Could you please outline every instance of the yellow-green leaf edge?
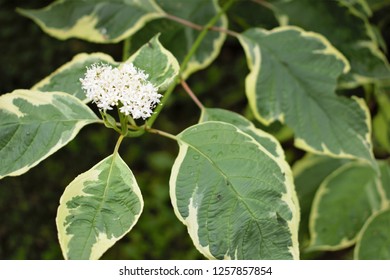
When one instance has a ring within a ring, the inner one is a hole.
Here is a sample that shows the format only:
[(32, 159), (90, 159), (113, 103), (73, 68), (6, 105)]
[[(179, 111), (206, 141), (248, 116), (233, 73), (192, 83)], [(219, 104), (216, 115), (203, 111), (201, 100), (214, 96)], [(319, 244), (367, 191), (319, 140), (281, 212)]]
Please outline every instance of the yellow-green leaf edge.
[[(252, 138), (253, 143), (255, 143), (261, 151), (262, 151), (275, 161), (281, 169), (285, 171), (285, 180), (287, 193), (283, 193), (282, 200), (288, 205), (292, 213), (292, 219), (288, 222), (288, 226), (292, 235), (291, 237), (292, 245), (290, 248), (290, 252), (294, 259), (299, 259), (299, 249), (298, 234), (300, 214), (298, 197), (297, 196), (294, 185), (292, 172), (290, 167), (282, 156), (275, 157), (252, 137), (249, 135), (236, 128), (237, 132), (243, 134), (248, 137)], [(175, 203), (172, 204), (177, 217), (183, 224), (187, 226), (189, 235), (190, 235), (196, 248), (200, 252), (206, 257), (211, 260), (215, 259), (207, 246), (203, 247), (200, 242), (197, 233), (198, 229), (197, 224), (197, 213), (191, 200), (189, 207), (189, 214), (187, 218), (183, 219)], [(169, 183), (170, 187), (170, 193), (171, 201), (176, 201), (176, 194), (175, 190), (176, 182), (181, 164), (184, 160), (189, 146), (182, 142), (177, 138), (179, 146), (179, 152), (172, 168), (171, 175)], [(271, 136), (269, 140), (274, 140)], [(211, 121), (217, 123), (222, 123), (215, 121)], [(227, 255), (225, 259), (229, 259)]]
[(363, 237), (364, 234), (367, 229), (371, 224), (377, 217), (390, 211), (390, 208), (386, 208), (382, 210), (375, 213), (367, 220), (359, 234), (357, 238), (357, 242), (355, 247), (354, 250), (354, 254), (353, 256), (355, 260), (359, 260), (359, 255), (361, 246), (361, 242), (360, 242)]
[[(283, 123), (285, 118), (283, 114), (281, 114), (275, 118), (269, 119), (264, 118), (259, 111), (256, 105), (256, 80), (261, 70), (261, 53), (260, 48), (258, 45), (253, 52), (254, 54), (254, 59), (252, 60), (248, 58), (247, 62), (250, 72), (247, 76), (245, 81), (246, 93), (251, 110), (256, 118), (258, 120), (264, 124), (269, 125), (275, 121), (279, 121)], [(323, 35), (313, 32), (309, 32), (295, 26), (282, 26), (276, 28), (271, 31), (263, 31), (267, 34), (282, 32), (290, 30), (294, 30), (300, 33), (302, 37), (308, 37), (320, 41), (325, 47), (320, 53), (333, 56), (344, 64), (343, 74), (350, 71), (350, 64), (343, 54), (336, 49)], [(327, 146), (324, 143), (321, 150), (316, 149), (306, 143), (304, 139), (295, 136), (294, 141), (294, 145), (299, 148), (312, 153), (324, 155), (332, 157), (356, 159), (356, 157), (343, 151), (339, 153), (335, 153), (329, 150)], [(372, 127), (371, 126), (371, 118), (369, 110), (363, 98), (352, 97), (352, 100), (358, 104), (366, 116), (365, 121), (368, 131), (363, 139), (361, 139), (368, 147), (372, 147), (371, 136)], [(251, 53), (251, 52), (243, 39), (238, 36), (245, 53)], [(372, 159), (374, 158), (372, 149), (369, 149)], [(372, 164), (372, 162), (367, 160), (368, 162)]]
[[(339, 244), (333, 245), (317, 245), (313, 246), (315, 243), (316, 238), (315, 223), (318, 216), (318, 210), (321, 199), (324, 194), (328, 192), (327, 186), (329, 182), (334, 177), (341, 173), (345, 170), (350, 168), (354, 166), (358, 166), (367, 167), (366, 163), (353, 161), (343, 165), (337, 169), (329, 175), (326, 178), (321, 184), (313, 200), (312, 207), (310, 214), (309, 221), (309, 226), (310, 238), (309, 251), (315, 250), (328, 251), (336, 251), (344, 249), (349, 247), (355, 244), (360, 236), (361, 230), (354, 238), (350, 239), (343, 239)], [(386, 208), (389, 203), (384, 189), (378, 177), (375, 181), (376, 191), (378, 192), (381, 202), (380, 209), (376, 210), (373, 210), (373, 216), (379, 211)], [(297, 168), (296, 172), (300, 172), (302, 166)]]
[[(72, 69), (75, 65), (79, 64), (83, 64), (86, 61), (90, 59), (102, 60), (111, 64), (118, 64), (112, 57), (104, 53), (96, 52), (98, 53), (90, 53), (92, 54), (82, 53), (78, 54), (73, 57), (72, 60), (66, 63), (61, 66), (48, 76), (43, 79), (34, 85), (31, 89), (34, 90), (38, 90), (49, 84), (50, 84), (52, 78), (61, 73), (67, 70)], [(84, 103), (88, 103), (89, 101), (86, 97), (83, 101)]]
[[(14, 105), (12, 101), (16, 98), (24, 99), (31, 104), (37, 106), (50, 104), (56, 96), (61, 96), (79, 103), (79, 99), (68, 94), (63, 92), (43, 92), (32, 90), (19, 89), (10, 93), (2, 95), (0, 99), (1, 107), (6, 108), (6, 111), (19, 117), (23, 117), (23, 113)], [(60, 141), (45, 154), (45, 156), (34, 162), (10, 173), (4, 174), (0, 176), (0, 179), (9, 176), (17, 176), (21, 175), (25, 173), (34, 167), (64, 146), (67, 142)], [(95, 120), (85, 121), (79, 121), (74, 128), (72, 134), (68, 137), (70, 142), (78, 133), (83, 127), (89, 124), (95, 123), (100, 121), (91, 110), (91, 116), (94, 116)], [(31, 94), (35, 95), (34, 96), (34, 100), (31, 99)], [(88, 110), (90, 109), (86, 108)]]
[[(127, 166), (119, 154), (114, 154), (102, 160), (89, 170), (77, 176), (66, 188), (60, 199), (60, 204), (57, 211), (56, 222), (58, 233), (58, 237), (60, 245), (64, 258), (68, 259), (68, 245), (72, 237), (65, 232), (67, 228), (63, 226), (63, 223), (67, 217), (71, 214), (66, 206), (65, 207), (66, 202), (77, 196), (84, 196), (89, 195), (83, 192), (83, 182), (90, 181), (97, 181), (100, 173), (97, 168), (102, 162), (112, 158), (111, 168), (115, 160), (119, 160), (120, 163)], [(140, 211), (136, 216), (130, 228), (120, 236), (116, 238), (109, 239), (102, 233), (100, 233), (95, 244), (92, 248), (89, 259), (94, 260), (98, 259), (111, 247), (120, 239), (130, 231), (138, 221), (143, 209), (144, 204), (141, 191), (133, 175), (131, 184), (132, 190), (139, 199), (140, 205)], [(129, 169), (130, 173), (132, 174), (131, 170)]]
[[(219, 39), (214, 41), (214, 51), (208, 55), (210, 56), (202, 62), (201, 63), (195, 59), (192, 59), (188, 62), (187, 66), (181, 74), (183, 78), (184, 79), (188, 78), (190, 75), (196, 72), (205, 68), (211, 64), (218, 55), (224, 43), (227, 36), (224, 32), (219, 32)], [(228, 20), (226, 14), (222, 14), (220, 18), (221, 23), (222, 23), (220, 27), (224, 29), (228, 29)], [(217, 13), (221, 11), (221, 9), (219, 5), (218, 4), (218, 0), (212, 0), (212, 2), (215, 7)]]
[[(250, 71), (245, 80), (245, 84), (246, 92), (249, 104), (252, 111), (255, 117), (261, 122), (265, 125), (268, 125), (275, 121), (279, 121), (284, 122), (284, 116), (285, 115), (281, 114), (275, 118), (269, 119), (264, 118), (258, 110), (256, 104), (256, 80), (261, 70), (261, 49), (257, 45), (255, 50), (253, 50), (254, 56), (253, 60), (248, 58), (247, 61), (248, 67)], [(261, 30), (266, 34), (273, 34), (287, 31), (292, 30), (297, 31), (303, 37), (308, 37), (320, 41), (326, 48), (318, 52), (327, 55), (332, 55), (342, 62), (343, 62), (344, 66), (343, 72), (346, 73), (350, 70), (350, 65), (346, 58), (337, 49), (333, 47), (327, 39), (323, 36), (317, 33), (313, 32), (309, 32), (295, 26), (283, 26), (281, 27), (277, 27), (270, 31), (268, 30)], [(238, 38), (241, 44), (244, 49), (245, 53), (250, 54), (252, 51), (248, 47), (241, 35), (238, 35)]]
[[(136, 32), (144, 26), (146, 22), (165, 16), (165, 12), (156, 4), (154, 0), (147, 0), (153, 6), (156, 11), (155, 13), (149, 13), (143, 16), (135, 25), (130, 28), (125, 32), (116, 38), (108, 39), (104, 31), (98, 29), (94, 27), (98, 22), (98, 18), (93, 15), (86, 15), (78, 19), (78, 21), (69, 29), (51, 28), (46, 26), (44, 22), (37, 18), (29, 15), (28, 10), (22, 9), (17, 9), (18, 12), (23, 15), (32, 19), (35, 23), (39, 25), (43, 31), (52, 36), (60, 40), (65, 40), (71, 38), (77, 38), (97, 43), (116, 43), (123, 40)], [(53, 3), (41, 9), (43, 10), (48, 11), (58, 2), (53, 2)]]
[(174, 75), (165, 80), (163, 84), (157, 85), (159, 89), (159, 91), (164, 91), (168, 88), (170, 84), (174, 82), (176, 77), (179, 73), (180, 69), (180, 66), (177, 60), (173, 54), (162, 45), (159, 39), (160, 35), (160, 33), (155, 36), (147, 43), (144, 45), (128, 58), (124, 63), (131, 63), (135, 61), (138, 55), (142, 52), (144, 47), (148, 47), (150, 43), (151, 44), (156, 44), (162, 54), (163, 55), (167, 58), (167, 62), (165, 72), (160, 74), (162, 75), (167, 72), (171, 67), (174, 72)]

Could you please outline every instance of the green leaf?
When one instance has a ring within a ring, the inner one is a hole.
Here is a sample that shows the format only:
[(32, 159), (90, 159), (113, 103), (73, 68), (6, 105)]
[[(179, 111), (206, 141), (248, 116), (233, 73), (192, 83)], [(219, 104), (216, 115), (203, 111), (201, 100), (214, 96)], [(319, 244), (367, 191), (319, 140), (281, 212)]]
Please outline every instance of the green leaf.
[(313, 200), (316, 193), (320, 185), (329, 174), (347, 162), (346, 160), (339, 159), (322, 156), (311, 154), (306, 154), (303, 158), (296, 162), (293, 166), (294, 181), (300, 205), (300, 216), (301, 214), (299, 229), (299, 241), (301, 248), (307, 247), (310, 240), (309, 233), (309, 218)]
[(254, 124), (242, 116), (238, 114), (231, 111), (222, 109), (214, 108), (203, 108), (201, 116), (199, 123), (210, 121), (219, 121), (229, 123), (235, 126), (244, 132), (251, 136), (269, 152), (276, 157), (284, 157), (284, 153), (282, 148), (278, 141), (270, 134), (265, 132), (260, 129), (256, 128)]
[(76, 136), (80, 129), (86, 125), (99, 121), (95, 114), (85, 105), (78, 99), (68, 94), (59, 92), (47, 92), (43, 93), (38, 91), (20, 90), (15, 90), (14, 92), (0, 96), (0, 157), (2, 161), (0, 168), (0, 177), (21, 175), (58, 150), (69, 142)]
[[(380, 43), (374, 30), (367, 17), (367, 12), (368, 8), (364, 1), (358, 0), (321, 1), (303, 0), (295, 1), (273, 0), (272, 4), (281, 25), (296, 25), (308, 31), (312, 31), (317, 32), (323, 35), (339, 50), (344, 54), (351, 64), (351, 71), (342, 76), (340, 82), (344, 87), (355, 87), (365, 83), (390, 77), (390, 69), (389, 64), (385, 56), (381, 51), (379, 47)], [(302, 16), (302, 11), (305, 11), (305, 16)]]
[(47, 33), (52, 36), (62, 40), (70, 38), (78, 38), (99, 43), (105, 43), (118, 42), (130, 36), (139, 30), (149, 21), (164, 16), (164, 13), (154, 0), (145, 0), (141, 1), (135, 0), (121, 0), (111, 1), (103, 0), (85, 1), (63, 0), (58, 0), (44, 8), (35, 10), (17, 9), (21, 14), (32, 19)]
[(318, 190), (314, 199), (309, 224), (309, 228), (311, 237), (310, 250), (337, 250), (349, 247), (355, 243), (357, 236), (367, 219), (374, 213), (381, 209), (384, 204), (383, 189), (377, 177), (377, 173), (370, 167), (357, 162), (351, 162), (338, 169), (325, 179)]
[[(220, 11), (217, 0), (201, 0), (187, 1), (165, 0), (157, 0), (157, 2), (163, 10), (167, 13), (166, 18), (159, 19), (148, 23), (144, 28), (131, 37), (131, 45), (133, 52), (157, 33), (161, 33), (161, 43), (176, 57), (180, 64), (183, 62), (184, 58), (191, 48), (200, 32), (200, 31), (186, 26), (169, 19), (170, 14), (198, 25), (203, 26)], [(209, 31), (206, 35), (197, 51), (195, 52), (183, 73), (183, 77), (187, 77), (191, 74), (206, 67), (211, 64), (213, 60), (217, 57), (226, 38), (226, 34), (222, 32), (213, 32)], [(227, 29), (227, 18), (224, 14), (214, 26)]]
[(295, 27), (282, 27), (268, 31), (257, 28), (250, 29), (238, 36), (246, 54), (250, 72), (246, 79), (246, 91), (250, 106), (256, 118), (267, 125), (277, 120), (284, 122), (295, 131), (295, 146), (310, 152), (345, 158), (360, 158), (373, 163), (371, 142), (370, 117), (368, 109), (364, 101), (358, 98), (348, 98), (335, 95), (335, 90), (338, 76), (344, 71), (348, 71), (348, 64), (344, 57), (321, 35), (304, 31)]
[(386, 6), (390, 6), (390, 1), (388, 0), (366, 0), (366, 1), (372, 10), (377, 11), (386, 7)]
[(118, 154), (114, 154), (106, 158), (86, 172), (81, 174), (72, 181), (67, 187), (61, 198), (56, 220), (60, 244), (65, 259), (97, 259), (127, 233), (133, 228), (141, 214), (143, 207), (143, 201), (141, 193), (136, 181), (131, 171)]
[(336, 0), (340, 3), (338, 4), (346, 7), (349, 8), (350, 12), (355, 15), (362, 17), (368, 17), (372, 16), (372, 12), (366, 0)]
[(266, 5), (259, 5), (259, 2), (253, 1), (236, 1), (233, 7), (227, 11), (227, 13), (229, 20), (229, 29), (237, 32), (241, 32), (249, 28), (254, 27), (259, 27), (267, 29), (271, 29), (279, 25), (277, 20), (273, 12), (268, 8), (266, 6), (267, 3), (263, 2)]
[(390, 232), (389, 228), (390, 222), (390, 209), (387, 209), (372, 216), (363, 227), (362, 233), (358, 240), (357, 245), (355, 248), (354, 255), (355, 259), (366, 260), (390, 260)]
[(378, 107), (378, 111), (373, 120), (373, 130), (375, 138), (379, 145), (383, 148), (388, 152), (390, 152), (390, 84), (386, 86), (384, 85), (375, 85), (376, 94), (375, 94)]
[(380, 189), (382, 200), (382, 208), (385, 208), (390, 207), (390, 163), (387, 161), (379, 161), (380, 177), (381, 186), (382, 188)]
[[(50, 75), (32, 87), (33, 90), (46, 91), (59, 91), (68, 93), (80, 99), (85, 103), (89, 101), (86, 97), (85, 93), (82, 89), (80, 79), (84, 77), (87, 67), (97, 63), (102, 63), (109, 64), (115, 67), (120, 67), (121, 63), (115, 62), (111, 56), (101, 53), (97, 53), (87, 54), (83, 53), (77, 55), (69, 62), (63, 65)], [(170, 52), (165, 49), (158, 40), (159, 35), (156, 35), (146, 44), (128, 59), (125, 63), (132, 62), (134, 65), (143, 70), (149, 75), (149, 80), (163, 92), (179, 73), (179, 66), (177, 61)]]
[(361, 231), (358, 237), (356, 246), (354, 252), (355, 259), (377, 260), (380, 259), (386, 260), (390, 259), (390, 236), (389, 232), (390, 218), (390, 165), (388, 161), (379, 161), (380, 177), (380, 188), (378, 189), (382, 199), (381, 211), (372, 215), (366, 222)]
[(291, 170), (283, 158), (274, 156), (270, 153), (251, 136), (233, 125), (222, 122), (208, 121), (193, 126), (180, 133), (177, 137), (180, 149), (179, 154), (173, 166), (170, 181), (170, 190), (171, 200), (177, 217), (186, 225), (196, 248), (208, 258), (213, 259), (297, 259), (299, 255), (297, 238), (299, 218), (299, 208), (291, 174)]
[(180, 67), (175, 57), (168, 50), (163, 47), (159, 41), (159, 34), (154, 36), (150, 41), (143, 46), (125, 62), (131, 62), (137, 67), (145, 71), (149, 76), (149, 81), (157, 87), (159, 88), (159, 91), (165, 91), (169, 85), (173, 82), (176, 76), (178, 75)]
[(103, 63), (113, 65), (113, 66), (118, 65), (112, 58), (111, 56), (101, 53), (94, 53), (90, 54), (82, 53), (77, 55), (69, 62), (63, 65), (50, 75), (32, 87), (33, 90), (46, 91), (59, 91), (68, 93), (78, 98), (84, 102), (88, 101), (84, 92), (81, 87), (80, 78), (83, 78), (86, 71), (86, 67), (90, 66), (96, 63)]

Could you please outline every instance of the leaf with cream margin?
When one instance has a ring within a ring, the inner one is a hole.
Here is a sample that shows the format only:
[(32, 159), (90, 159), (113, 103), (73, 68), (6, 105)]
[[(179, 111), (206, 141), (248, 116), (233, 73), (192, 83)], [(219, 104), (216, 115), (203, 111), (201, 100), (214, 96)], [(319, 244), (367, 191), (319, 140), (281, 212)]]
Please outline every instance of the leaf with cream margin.
[(85, 1), (63, 0), (58, 0), (44, 8), (35, 10), (23, 9), (18, 9), (19, 13), (34, 20), (45, 32), (52, 36), (62, 40), (73, 38), (78, 38), (98, 43), (113, 43), (118, 42), (130, 36), (142, 28), (147, 22), (163, 16), (165, 14), (154, 0), (121, 0), (111, 1), (103, 0)]
[(233, 125), (224, 122), (208, 121), (192, 126), (176, 136), (180, 150), (172, 169), (170, 181), (170, 196), (176, 215), (187, 227), (196, 248), (209, 259), (299, 259), (298, 238), (299, 209), (290, 168), (282, 157), (275, 157), (269, 152), (253, 137)]
[(283, 149), (280, 144), (275, 137), (268, 133), (260, 129), (256, 128), (254, 124), (250, 121), (241, 115), (237, 113), (228, 110), (217, 108), (203, 108), (199, 123), (202, 123), (208, 121), (219, 121), (229, 123), (235, 126), (244, 132), (251, 136), (269, 152), (274, 156), (284, 158), (284, 153)]
[(47, 77), (42, 80), (32, 87), (33, 90), (46, 91), (59, 91), (68, 93), (78, 98), (84, 102), (89, 101), (86, 96), (81, 86), (80, 79), (84, 77), (86, 70), (86, 68), (94, 64), (98, 64), (102, 63), (107, 64), (114, 66), (116, 66), (120, 63), (115, 62), (112, 57), (103, 53), (94, 53), (90, 54), (82, 53), (75, 56), (71, 61), (66, 63), (59, 68)]
[[(326, 37), (339, 51), (343, 53), (350, 63), (351, 67), (350, 72), (345, 72), (340, 76), (339, 85), (348, 88), (352, 88), (367, 83), (375, 82), (379, 79), (386, 79), (390, 77), (390, 67), (387, 58), (381, 50), (382, 45), (381, 41), (383, 40), (380, 35), (369, 22), (370, 9), (366, 2), (361, 0), (314, 1), (310, 0), (288, 1), (280, 0), (272, 0), (271, 3), (276, 16), (282, 26), (291, 25), (298, 26), (306, 30), (319, 33)], [(302, 11), (305, 11), (305, 16), (302, 16)]]
[(0, 157), (2, 161), (0, 168), (0, 178), (7, 176), (17, 176), (23, 174), (43, 160), (67, 144), (75, 137), (82, 127), (89, 124), (99, 122), (97, 116), (84, 104), (78, 99), (68, 94), (60, 92), (44, 92), (25, 90), (15, 90), (14, 92), (0, 96), (0, 143)]
[[(172, 53), (181, 64), (193, 45), (201, 31), (187, 26), (170, 19), (171, 16), (188, 21), (202, 27), (206, 25), (209, 21), (221, 11), (220, 7), (217, 0), (203, 0), (187, 1), (165, 0), (157, 0), (158, 5), (166, 12), (166, 16), (147, 23), (143, 28), (131, 37), (131, 48), (133, 52), (157, 33), (161, 33), (160, 41)], [(211, 64), (218, 55), (226, 38), (225, 32), (213, 32), (209, 31), (203, 39), (201, 44), (192, 56), (186, 68), (181, 74), (185, 78), (195, 72), (205, 68)], [(226, 15), (222, 14), (220, 18), (214, 26), (218, 28), (226, 29), (228, 24)]]
[(250, 106), (256, 118), (266, 125), (278, 120), (292, 128), (295, 134), (295, 145), (299, 148), (314, 153), (343, 158), (357, 158), (365, 160), (375, 165), (372, 152), (370, 115), (367, 107), (363, 99), (342, 97), (335, 94), (337, 79), (340, 74), (349, 70), (349, 65), (343, 55), (339, 52), (321, 35), (290, 26), (277, 28), (270, 31), (258, 28), (252, 28), (239, 35), (239, 39), (245, 51), (250, 72), (246, 79), (246, 92)]
[(344, 165), (329, 175), (322, 183), (315, 196), (309, 221), (309, 228), (311, 239), (309, 250), (338, 250), (349, 247), (355, 244), (359, 233), (368, 218), (373, 214), (386, 207), (388, 203), (385, 190), (378, 175), (370, 166), (357, 162), (351, 162)]
[(382, 161), (379, 161), (380, 179), (383, 189), (382, 196), (383, 200), (382, 207), (383, 210), (374, 214), (367, 220), (358, 236), (354, 252), (354, 258), (361, 260), (390, 260), (390, 232), (389, 228), (390, 222), (390, 163), (387, 159)]
[(86, 172), (81, 174), (72, 181), (66, 188), (60, 200), (60, 205), (58, 209), (56, 221), (60, 245), (65, 259), (98, 259), (112, 246), (121, 238), (130, 231), (137, 222), (141, 214), (143, 207), (143, 201), (141, 193), (133, 174), (126, 164), (121, 158), (118, 153), (114, 154), (106, 158)]
[(137, 67), (145, 71), (149, 76), (149, 80), (154, 86), (158, 87), (159, 91), (165, 91), (172, 82), (174, 82), (175, 77), (178, 75), (180, 67), (175, 57), (159, 42), (160, 33), (152, 38), (149, 42), (144, 45), (125, 62), (127, 63), (131, 62)]
[(303, 158), (295, 162), (292, 168), (295, 186), (299, 201), (300, 207), (299, 241), (301, 248), (306, 248), (309, 244), (310, 241), (308, 223), (309, 225), (309, 218), (312, 206), (313, 200), (318, 189), (327, 176), (340, 167), (348, 162), (348, 160), (341, 159), (312, 154), (307, 153)]
[(383, 196), (383, 203), (382, 208), (385, 208), (390, 207), (390, 163), (386, 160), (382, 160), (378, 162), (380, 173), (380, 179), (383, 189), (382, 198)]
[(376, 141), (379, 147), (385, 150), (387, 153), (390, 152), (390, 80), (388, 80), (387, 83), (380, 84), (376, 84), (374, 89), (375, 97), (378, 109), (376, 114), (373, 118), (373, 133)]
[(358, 239), (357, 244), (354, 251), (354, 258), (361, 260), (390, 260), (390, 232), (389, 228), (390, 222), (390, 208), (383, 211), (377, 213), (371, 216), (364, 226), (361, 234)]
[[(115, 62), (111, 56), (101, 53), (95, 53), (89, 54), (83, 53), (77, 55), (69, 62), (63, 65), (47, 77), (33, 86), (32, 90), (47, 91), (60, 91), (68, 93), (80, 99), (85, 103), (89, 102), (84, 91), (82, 89), (80, 79), (84, 77), (87, 68), (94, 64), (108, 64), (114, 67), (120, 67), (123, 63)], [(143, 46), (124, 63), (132, 63), (140, 69), (146, 72), (149, 76), (149, 81), (159, 88), (159, 91), (163, 91), (173, 82), (179, 71), (179, 66), (177, 61), (171, 53), (162, 46), (158, 39), (159, 35), (155, 35), (148, 43)]]

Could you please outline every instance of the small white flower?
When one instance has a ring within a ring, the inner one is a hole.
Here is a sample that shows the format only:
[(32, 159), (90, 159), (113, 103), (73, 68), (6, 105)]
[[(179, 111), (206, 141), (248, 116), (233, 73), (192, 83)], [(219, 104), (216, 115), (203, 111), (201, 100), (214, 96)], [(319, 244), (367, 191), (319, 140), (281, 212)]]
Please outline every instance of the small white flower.
[(84, 77), (80, 81), (88, 99), (97, 104), (98, 108), (104, 111), (108, 110), (112, 110), (114, 106), (119, 106), (120, 112), (126, 115), (130, 115), (135, 119), (141, 118), (145, 119), (151, 116), (154, 108), (160, 101), (162, 95), (158, 93), (158, 89), (148, 81), (148, 74), (137, 68), (131, 63), (126, 63), (120, 68), (115, 68), (106, 64), (94, 64), (88, 68)]

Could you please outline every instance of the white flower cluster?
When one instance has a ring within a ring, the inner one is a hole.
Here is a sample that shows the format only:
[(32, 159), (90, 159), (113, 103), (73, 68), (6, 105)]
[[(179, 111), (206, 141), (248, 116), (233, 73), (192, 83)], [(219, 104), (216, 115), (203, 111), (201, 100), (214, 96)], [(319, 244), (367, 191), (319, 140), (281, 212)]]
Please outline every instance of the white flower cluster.
[(82, 87), (86, 93), (87, 98), (91, 99), (102, 111), (112, 110), (114, 106), (119, 106), (120, 112), (126, 115), (130, 115), (135, 119), (141, 118), (145, 119), (151, 116), (153, 112), (152, 110), (160, 101), (162, 95), (158, 93), (158, 89), (148, 81), (148, 74), (137, 68), (131, 63), (126, 63), (120, 68), (115, 68), (106, 64), (94, 64), (88, 68), (84, 78), (80, 80)]

